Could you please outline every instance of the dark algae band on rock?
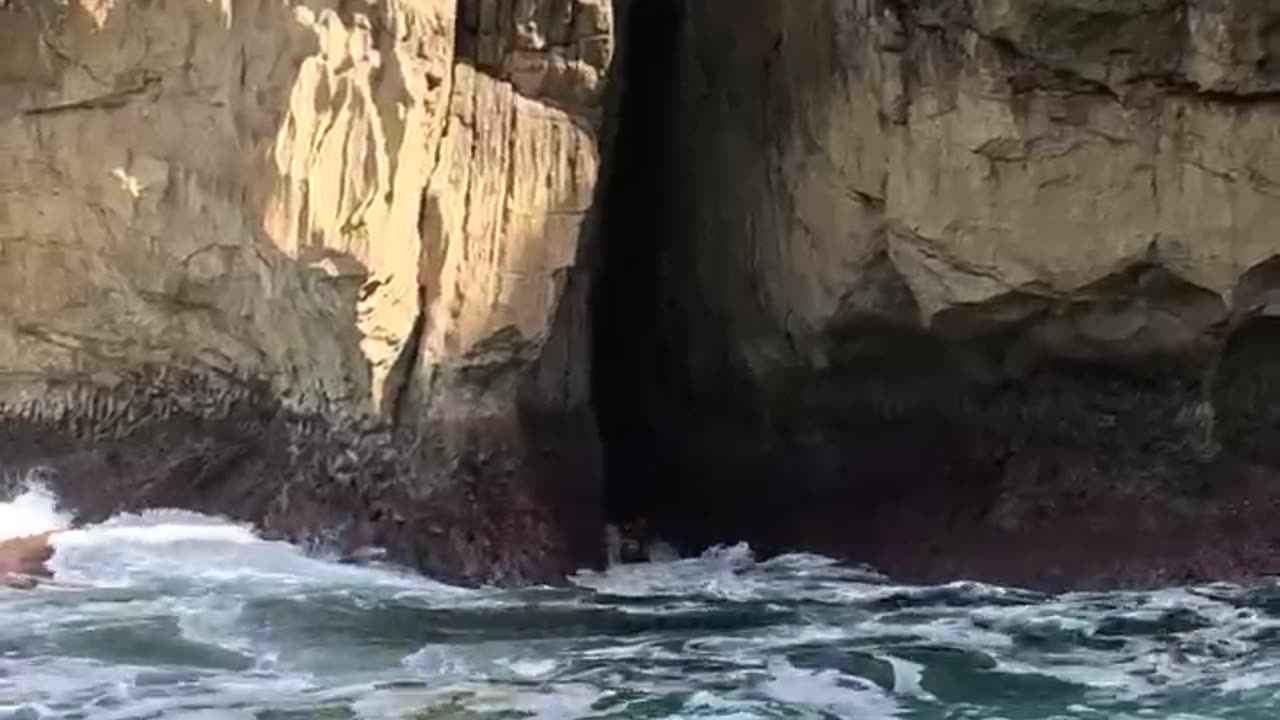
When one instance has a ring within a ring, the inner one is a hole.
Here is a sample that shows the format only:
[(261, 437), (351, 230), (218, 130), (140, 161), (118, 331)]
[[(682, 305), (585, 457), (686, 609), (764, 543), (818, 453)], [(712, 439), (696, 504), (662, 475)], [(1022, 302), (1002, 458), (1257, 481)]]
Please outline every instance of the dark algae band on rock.
[[(535, 485), (536, 465), (516, 474), (501, 464), (510, 462), (503, 446), (473, 447), (468, 454), (456, 455), (424, 435), (331, 422), (336, 413), (307, 415), (285, 409), (251, 381), (178, 376), (172, 372), (138, 375), (112, 389), (63, 394), (54, 415), (35, 407), (13, 412), (0, 433), (0, 448), (12, 494), (32, 480), (46, 484), (70, 511), (77, 526), (148, 508), (182, 508), (255, 524), (265, 537), (284, 539), (342, 557), (359, 558), (373, 548), (384, 548), (388, 560), (461, 583), (554, 583), (596, 558), (575, 552), (586, 545), (566, 535), (581, 520), (566, 516), (557, 487)], [(501, 437), (503, 428), (481, 427), (467, 429), (486, 438)], [(458, 428), (438, 428), (436, 433), (458, 432)]]
[(361, 558), (380, 546), (389, 560), (459, 583), (552, 583), (606, 560), (606, 525), (628, 528), (627, 549), (672, 543), (687, 553), (742, 540), (765, 554), (809, 549), (873, 565), (903, 580), (969, 578), (1050, 587), (1151, 585), (1274, 574), (1280, 535), (1271, 529), (1280, 497), (1280, 318), (1277, 12), (1258, 4), (1176, 1), (687, 0), (387, 0), (355, 6), (279, 0), (96, 3), (0, 4), (0, 468), (11, 484), (36, 474), (85, 522), (147, 507), (176, 506), (254, 523), (263, 533)]

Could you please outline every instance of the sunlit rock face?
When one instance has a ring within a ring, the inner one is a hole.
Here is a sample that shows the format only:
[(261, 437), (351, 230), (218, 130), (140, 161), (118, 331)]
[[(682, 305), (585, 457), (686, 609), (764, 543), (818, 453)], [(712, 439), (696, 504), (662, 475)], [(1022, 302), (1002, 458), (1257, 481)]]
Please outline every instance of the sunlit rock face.
[[(636, 99), (623, 107), (616, 158), (645, 180), (618, 180), (606, 192), (611, 228), (604, 287), (597, 316), (629, 330), (636, 351), (598, 354), (602, 388), (624, 388), (626, 377), (645, 380), (600, 405), (604, 438), (615, 514), (662, 518), (664, 534), (682, 533), (688, 546), (745, 538), (773, 548), (808, 546), (879, 562), (895, 573), (1053, 583), (1129, 582), (1274, 570), (1277, 539), (1266, 529), (1279, 495), (1269, 488), (1273, 406), (1277, 337), (1264, 317), (1277, 312), (1280, 222), (1276, 11), (1264, 3), (1070, 0), (886, 1), (707, 0), (650, 5), (651, 43), (635, 48), (650, 76), (628, 75)], [(668, 110), (653, 118), (643, 112), (656, 101)]]
[[(598, 487), (592, 426), (587, 411), (578, 263), (580, 226), (589, 206), (598, 164), (596, 140), (614, 37), (612, 8), (601, 0), (464, 1), (158, 0), (151, 2), (0, 2), (0, 281), (0, 412), (7, 420), (0, 457), (13, 470), (44, 463), (88, 513), (173, 498), (238, 515), (279, 518), (287, 534), (303, 534), (370, 509), (394, 486), (397, 513), (368, 510), (374, 529), (396, 543), (428, 505), (464, 516), (431, 532), (400, 559), (467, 579), (551, 576), (586, 559), (568, 524), (553, 518), (537, 478), (557, 479), (545, 492), (573, 497)], [(299, 500), (309, 493), (329, 496), (332, 508)], [(133, 489), (123, 495), (100, 492), (117, 481)], [(599, 520), (579, 511), (585, 529)]]
[(46, 564), (53, 554), (53, 550), (50, 544), (50, 533), (46, 532), (41, 534), (0, 540), (0, 587), (32, 587), (37, 582), (36, 578), (46, 577), (51, 574)]

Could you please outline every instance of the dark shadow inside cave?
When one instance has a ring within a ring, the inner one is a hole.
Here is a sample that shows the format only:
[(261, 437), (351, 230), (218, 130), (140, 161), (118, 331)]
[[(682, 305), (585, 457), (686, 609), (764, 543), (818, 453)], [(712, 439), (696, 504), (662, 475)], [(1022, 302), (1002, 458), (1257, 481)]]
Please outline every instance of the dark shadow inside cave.
[(1266, 465), (1280, 465), (1280, 316), (1261, 315), (1248, 319), (1233, 333), (1224, 350), (1213, 380), (1213, 402), (1217, 432), (1227, 451), (1248, 461)]
[(1212, 405), (1214, 409), (1216, 433), (1227, 452), (1249, 462), (1272, 466), (1280, 464), (1280, 302), (1277, 290), (1280, 286), (1280, 260), (1272, 259), (1251, 268), (1241, 279), (1233, 295), (1237, 311), (1245, 315), (1236, 324), (1222, 349), (1212, 376)]
[(660, 429), (672, 410), (664, 405), (674, 378), (670, 368), (684, 356), (677, 334), (664, 331), (663, 324), (681, 313), (662, 310), (663, 298), (675, 284), (664, 277), (668, 257), (671, 220), (679, 199), (670, 168), (672, 108), (677, 87), (677, 43), (684, 10), (680, 0), (645, 0), (618, 4), (626, 15), (627, 37), (621, 38), (619, 63), (614, 75), (624, 84), (611, 114), (615, 122), (611, 159), (602, 181), (599, 266), (592, 298), (592, 396), (604, 451), (607, 517), (613, 522), (628, 523), (651, 516), (661, 503), (661, 479), (667, 476)]

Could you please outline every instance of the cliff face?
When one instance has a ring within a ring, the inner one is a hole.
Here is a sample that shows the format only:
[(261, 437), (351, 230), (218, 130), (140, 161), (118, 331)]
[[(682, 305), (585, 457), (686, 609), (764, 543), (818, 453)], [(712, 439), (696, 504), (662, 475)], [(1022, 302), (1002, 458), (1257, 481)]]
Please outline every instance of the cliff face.
[(1216, 0), (810, 0), (154, 0), (0, 0), (0, 288), (0, 472), (41, 472), (86, 519), (155, 504), (232, 514), (292, 540), (387, 547), (394, 559), (453, 580), (553, 580), (600, 557), (603, 520), (638, 521), (689, 549), (744, 538), (764, 550), (807, 548), (872, 562), (897, 575), (1081, 585), (1243, 575), (1280, 570), (1280, 537), (1269, 529), (1280, 504), (1279, 395), (1280, 177), (1280, 15), (1267, 4)]
[[(690, 546), (745, 537), (767, 547), (813, 547), (867, 560), (906, 575), (1097, 583), (1274, 571), (1277, 539), (1265, 528), (1276, 508), (1274, 403), (1277, 305), (1280, 84), (1280, 15), (1266, 3), (1177, 0), (778, 1), (655, 3), (650, 22), (670, 39), (634, 53), (663, 74), (648, 81), (670, 110), (659, 122), (638, 121), (624, 108), (617, 152), (651, 180), (609, 189), (616, 278), (639, 272), (644, 303), (604, 291), (601, 303), (642, 334), (633, 344), (662, 350), (640, 357), (601, 350), (601, 422), (613, 478), (633, 475), (610, 492), (614, 514), (649, 517)], [(646, 379), (628, 391), (624, 377)]]
[(595, 138), (613, 41), (612, 9), (605, 0), (369, 0), (175, 0), (143, 2), (17, 0), (0, 4), (0, 285), (0, 456), (9, 472), (40, 466), (88, 518), (129, 506), (173, 502), (244, 516), (295, 538), (335, 529), (353, 542), (382, 541), (402, 560), (462, 579), (547, 578), (590, 559), (574, 532), (596, 532), (600, 519), (578, 510), (560, 519), (564, 497), (591, 500), (599, 485), (587, 399), (583, 282), (578, 276), (579, 228), (590, 202), (598, 161)]

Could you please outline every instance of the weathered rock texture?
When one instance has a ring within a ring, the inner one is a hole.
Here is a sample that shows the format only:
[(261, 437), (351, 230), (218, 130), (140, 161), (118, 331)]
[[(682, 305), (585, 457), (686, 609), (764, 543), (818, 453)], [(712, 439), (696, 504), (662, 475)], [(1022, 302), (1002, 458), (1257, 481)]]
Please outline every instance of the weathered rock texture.
[(290, 536), (309, 537), (341, 520), (346, 533), (389, 544), (397, 558), (460, 579), (547, 579), (593, 558), (600, 519), (589, 510), (599, 486), (587, 396), (583, 283), (576, 268), (580, 226), (590, 201), (598, 162), (595, 139), (613, 42), (612, 8), (603, 0), (11, 0), (0, 4), (0, 394), (0, 462), (14, 474), (40, 464), (85, 517), (166, 501), (248, 517)]
[(1280, 430), (1280, 242), (1273, 230), (1280, 218), (1280, 14), (1267, 3), (1184, 0), (211, 0), (0, 0), (0, 326), (0, 464), (12, 477), (38, 467), (86, 520), (149, 504), (231, 513), (294, 540), (387, 546), (395, 559), (449, 578), (476, 581), (550, 580), (600, 559), (603, 513), (686, 546), (748, 539), (766, 551), (804, 547), (837, 553), (910, 577), (967, 577), (1073, 585), (1239, 576), (1280, 570)]
[(635, 330), (626, 353), (599, 344), (598, 392), (615, 515), (648, 515), (688, 546), (745, 538), (774, 549), (805, 545), (875, 562), (892, 572), (929, 577), (963, 575), (1039, 583), (1144, 582), (1280, 570), (1280, 536), (1271, 529), (1280, 501), (1275, 403), (1280, 337), (1266, 316), (1280, 312), (1280, 15), (1269, 3), (1208, 0), (813, 0), (654, 2), (633, 27), (647, 25), (653, 42), (635, 46), (616, 159), (632, 168), (605, 196), (611, 229), (597, 317)]

